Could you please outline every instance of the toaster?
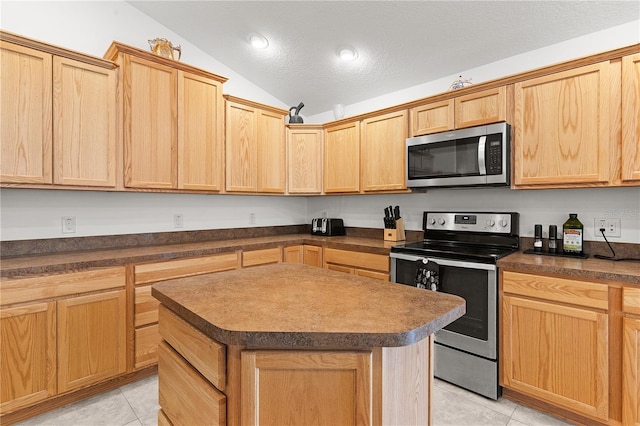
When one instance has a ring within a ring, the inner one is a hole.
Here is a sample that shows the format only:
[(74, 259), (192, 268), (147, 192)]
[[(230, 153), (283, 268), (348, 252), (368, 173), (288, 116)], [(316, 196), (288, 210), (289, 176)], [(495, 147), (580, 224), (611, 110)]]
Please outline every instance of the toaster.
[(344, 225), (342, 219), (334, 218), (313, 218), (311, 226), (311, 235), (334, 236), (345, 235), (345, 230)]

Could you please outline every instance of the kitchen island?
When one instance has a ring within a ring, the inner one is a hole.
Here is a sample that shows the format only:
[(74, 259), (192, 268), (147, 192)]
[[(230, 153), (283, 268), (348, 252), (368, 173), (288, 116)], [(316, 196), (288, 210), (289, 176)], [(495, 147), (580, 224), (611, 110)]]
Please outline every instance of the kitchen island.
[(297, 264), (278, 264), (165, 281), (154, 285), (151, 293), (161, 302), (159, 324), (162, 341), (159, 348), (159, 424), (362, 424), (431, 424), (432, 355), (433, 333), (463, 315), (465, 310), (464, 300), (458, 297)]

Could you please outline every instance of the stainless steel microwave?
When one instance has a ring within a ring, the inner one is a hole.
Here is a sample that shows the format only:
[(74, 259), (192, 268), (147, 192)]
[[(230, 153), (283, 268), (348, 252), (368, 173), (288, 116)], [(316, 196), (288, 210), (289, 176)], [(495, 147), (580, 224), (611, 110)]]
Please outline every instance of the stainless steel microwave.
[(505, 122), (410, 138), (406, 139), (407, 159), (407, 168), (406, 179), (408, 188), (431, 187), (497, 186), (508, 186), (510, 182), (510, 125)]

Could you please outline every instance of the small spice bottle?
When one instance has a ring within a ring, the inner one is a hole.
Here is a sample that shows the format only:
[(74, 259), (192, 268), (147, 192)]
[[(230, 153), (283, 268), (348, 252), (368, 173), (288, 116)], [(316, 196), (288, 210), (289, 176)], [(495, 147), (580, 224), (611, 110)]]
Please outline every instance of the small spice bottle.
[(583, 224), (578, 219), (576, 213), (571, 213), (568, 220), (563, 225), (563, 254), (582, 255), (583, 253)]

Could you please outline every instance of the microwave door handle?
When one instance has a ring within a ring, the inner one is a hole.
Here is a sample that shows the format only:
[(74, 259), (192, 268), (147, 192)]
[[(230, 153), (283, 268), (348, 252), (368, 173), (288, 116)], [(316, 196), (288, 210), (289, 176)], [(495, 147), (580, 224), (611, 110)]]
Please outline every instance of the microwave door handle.
[(482, 136), (479, 138), (478, 147), (478, 158), (479, 172), (480, 176), (484, 176), (487, 174), (486, 171), (485, 147), (486, 143), (486, 136)]

